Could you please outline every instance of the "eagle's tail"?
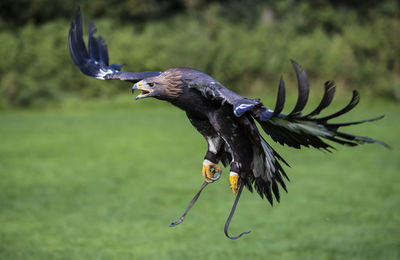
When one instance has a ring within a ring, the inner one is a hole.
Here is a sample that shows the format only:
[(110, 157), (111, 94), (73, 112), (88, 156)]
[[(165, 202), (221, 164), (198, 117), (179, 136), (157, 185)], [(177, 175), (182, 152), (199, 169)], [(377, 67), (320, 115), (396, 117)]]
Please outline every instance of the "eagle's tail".
[(298, 81), (299, 95), (294, 110), (287, 115), (281, 114), (284, 106), (285, 98), (285, 85), (283, 79), (281, 78), (278, 91), (277, 102), (274, 110), (270, 110), (261, 105), (252, 109), (252, 115), (258, 122), (266, 133), (275, 141), (283, 145), (287, 145), (296, 148), (301, 148), (301, 146), (312, 147), (329, 151), (334, 148), (324, 141), (326, 139), (343, 145), (354, 146), (365, 143), (377, 143), (389, 148), (387, 144), (371, 138), (344, 133), (338, 130), (342, 127), (373, 121), (383, 118), (383, 116), (365, 120), (345, 123), (328, 123), (328, 120), (338, 117), (352, 110), (358, 103), (360, 99), (359, 95), (357, 91), (353, 91), (353, 95), (351, 100), (347, 106), (337, 112), (327, 116), (317, 118), (321, 111), (330, 105), (333, 99), (335, 91), (335, 84), (331, 81), (325, 82), (325, 91), (322, 99), (319, 105), (311, 112), (306, 115), (302, 115), (302, 111), (307, 103), (309, 90), (309, 86), (306, 72), (301, 70), (300, 66), (296, 62), (292, 61)]
[[(265, 196), (271, 205), (273, 205), (273, 194), (277, 202), (280, 202), (280, 194), (278, 184), (287, 192), (286, 183), (285, 185), (284, 179), (291, 181), (280, 164), (282, 163), (289, 167), (291, 167), (270, 145), (259, 135), (263, 150), (262, 156), (264, 156), (264, 169), (259, 176), (254, 175), (254, 187), (258, 193), (261, 197)], [(253, 170), (253, 174), (255, 173)]]
[(248, 120), (245, 125), (249, 126), (248, 130), (252, 145), (252, 160), (250, 170), (247, 174), (244, 174), (242, 180), (247, 188), (252, 192), (254, 188), (261, 198), (266, 198), (272, 206), (274, 198), (278, 203), (280, 200), (279, 184), (287, 193), (286, 185), (284, 179), (290, 181), (281, 164), (285, 164), (286, 166), (290, 167), (288, 163), (267, 143), (260, 133), (254, 120), (249, 116), (244, 120)]

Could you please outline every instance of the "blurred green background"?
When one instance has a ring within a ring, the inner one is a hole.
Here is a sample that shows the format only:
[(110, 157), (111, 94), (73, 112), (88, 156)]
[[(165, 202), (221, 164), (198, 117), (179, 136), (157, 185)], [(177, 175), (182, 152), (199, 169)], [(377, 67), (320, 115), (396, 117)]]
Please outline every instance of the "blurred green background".
[(50, 102), (57, 103), (70, 96), (85, 97), (109, 97), (127, 89), (120, 82), (102, 83), (82, 76), (71, 63), (66, 39), (70, 22), (78, 6), (81, 5), (85, 23), (89, 17), (94, 21), (109, 46), (111, 63), (124, 63), (126, 71), (163, 70), (178, 66), (194, 67), (211, 75), (228, 87), (245, 94), (251, 92), (268, 94), (267, 89), (275, 90), (280, 74), (291, 75), (287, 80), (293, 80), (289, 58), (295, 59), (306, 68), (312, 82), (318, 85), (329, 79), (334, 79), (342, 88), (351, 89), (356, 88), (373, 96), (397, 102), (400, 98), (400, 31), (399, 2), (395, 0), (377, 1), (327, 1), (323, 0), (301, 1), (262, 1), (258, 0), (240, 1), (161, 0), (79, 1), (46, 0), (3, 0), (0, 4), (0, 88), (1, 94), (0, 107), (18, 106), (27, 107), (35, 105), (44, 106)]
[[(394, 0), (380, 1), (215, 1), (181, 0), (121, 1), (1, 0), (0, 8), (0, 259), (298, 259), (400, 259), (400, 153), (397, 148), (400, 144), (399, 100), (400, 96), (400, 3)], [(338, 86), (336, 98), (327, 113), (344, 106), (353, 88), (359, 90), (362, 98), (359, 106), (340, 121), (360, 120), (386, 114), (385, 118), (377, 122), (351, 127), (348, 132), (378, 138), (392, 146), (392, 151), (374, 144), (354, 148), (337, 147), (339, 151), (329, 154), (307, 149), (296, 150), (270, 143), (293, 167), (285, 169), (291, 180), (280, 204), (271, 207), (256, 195), (245, 191), (231, 226), (232, 235), (251, 228), (252, 234), (232, 242), (223, 236), (223, 226), (234, 199), (229, 189), (226, 169), (218, 182), (209, 186), (181, 225), (172, 229), (167, 226), (179, 217), (202, 182), (201, 169), (206, 143), (190, 124), (182, 112), (168, 104), (154, 100), (133, 101), (129, 83), (97, 80), (82, 75), (69, 57), (67, 39), (69, 24), (79, 4), (85, 20), (91, 18), (108, 44), (111, 63), (125, 63), (124, 71), (163, 70), (176, 66), (194, 67), (209, 74), (229, 88), (252, 97), (260, 96), (267, 107), (273, 107), (279, 78), (283, 74), (288, 86), (287, 113), (293, 107), (297, 94), (295, 77), (288, 59), (295, 59), (307, 70), (311, 85), (310, 110), (317, 104), (322, 94), (323, 82), (329, 79), (335, 80)]]

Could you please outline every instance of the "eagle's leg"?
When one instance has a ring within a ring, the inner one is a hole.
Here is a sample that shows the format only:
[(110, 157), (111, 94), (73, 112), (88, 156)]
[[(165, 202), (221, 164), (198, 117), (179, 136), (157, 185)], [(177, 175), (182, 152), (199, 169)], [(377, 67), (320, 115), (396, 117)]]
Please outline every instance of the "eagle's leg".
[(235, 162), (237, 161), (232, 161), (230, 167), (230, 174), (229, 179), (230, 187), (232, 191), (233, 194), (237, 194), (238, 190), (238, 187), (240, 183), (240, 177), (239, 173), (240, 171), (239, 163)]
[(233, 194), (236, 194), (238, 190), (239, 178), (239, 174), (235, 172), (231, 171), (230, 174), (229, 180), (230, 186), (231, 189)]
[(207, 141), (208, 147), (203, 163), (202, 174), (205, 181), (209, 183), (219, 179), (219, 176), (215, 176), (216, 174), (220, 175), (221, 171), (221, 167), (218, 165), (219, 159), (217, 155), (218, 152), (222, 145), (223, 141), (216, 133), (212, 132), (209, 126), (206, 133), (203, 128), (201, 132), (206, 139)]
[(247, 130), (247, 126), (249, 123), (248, 119), (244, 118), (237, 118), (231, 114), (231, 107), (223, 107), (210, 115), (210, 121), (218, 134), (229, 147), (232, 159), (230, 166), (230, 175), (229, 180), (230, 188), (235, 195), (238, 191), (238, 188), (245, 179), (252, 167), (252, 160), (253, 156), (252, 141)]
[(194, 127), (204, 136), (207, 141), (208, 145), (208, 149), (203, 162), (202, 173), (204, 181), (200, 189), (189, 204), (186, 210), (182, 216), (176, 221), (171, 223), (170, 227), (176, 226), (182, 222), (189, 211), (195, 203), (199, 197), (203, 189), (210, 183), (219, 179), (221, 175), (221, 168), (218, 164), (221, 158), (217, 155), (224, 141), (220, 138), (211, 125), (208, 120), (206, 120), (199, 118), (194, 115), (187, 113), (188, 118)]
[(218, 136), (217, 132), (214, 129), (207, 118), (201, 118), (194, 114), (187, 112), (187, 116), (192, 124), (200, 133), (207, 140), (208, 148), (204, 158), (202, 169), (202, 175), (204, 179), (208, 184), (218, 179), (221, 172), (221, 167), (217, 164), (220, 160), (218, 153), (222, 146), (223, 142), (222, 138)]
[(202, 175), (205, 181), (209, 183), (210, 183), (219, 179), (221, 171), (221, 167), (217, 164), (213, 163), (207, 159), (206, 158), (203, 162)]

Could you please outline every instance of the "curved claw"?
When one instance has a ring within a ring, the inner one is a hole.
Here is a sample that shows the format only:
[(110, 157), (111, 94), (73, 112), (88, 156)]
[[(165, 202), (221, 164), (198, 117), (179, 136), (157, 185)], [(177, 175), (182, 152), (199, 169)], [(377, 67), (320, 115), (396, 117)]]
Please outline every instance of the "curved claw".
[(221, 174), (222, 171), (220, 170), (216, 172), (217, 176), (215, 176), (215, 172), (213, 176), (214, 177), (212, 177), (208, 179), (212, 180), (212, 182), (217, 181), (219, 178), (220, 180)]
[(219, 179), (221, 175), (221, 167), (217, 164), (211, 162), (207, 160), (205, 160), (205, 162), (203, 164), (202, 175), (205, 181), (209, 183), (211, 183)]

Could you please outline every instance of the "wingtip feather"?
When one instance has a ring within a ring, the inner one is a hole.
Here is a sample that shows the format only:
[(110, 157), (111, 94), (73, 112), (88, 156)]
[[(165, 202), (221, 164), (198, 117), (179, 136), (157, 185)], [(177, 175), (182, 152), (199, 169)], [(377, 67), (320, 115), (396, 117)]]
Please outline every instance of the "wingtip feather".
[(298, 117), (301, 115), (301, 111), (303, 110), (307, 103), (309, 94), (309, 88), (308, 77), (306, 71), (301, 69), (301, 67), (298, 63), (293, 60), (291, 60), (291, 62), (295, 71), (297, 80), (298, 82), (298, 98), (295, 106), (293, 110), (289, 113), (288, 117)]
[(281, 75), (278, 90), (278, 92), (277, 99), (274, 111), (272, 117), (277, 116), (281, 113), (284, 107), (285, 101), (285, 83), (283, 79), (283, 75), (282, 77)]

